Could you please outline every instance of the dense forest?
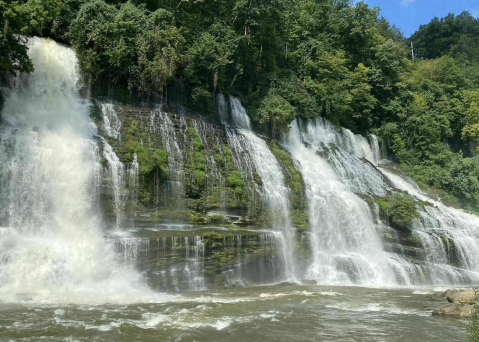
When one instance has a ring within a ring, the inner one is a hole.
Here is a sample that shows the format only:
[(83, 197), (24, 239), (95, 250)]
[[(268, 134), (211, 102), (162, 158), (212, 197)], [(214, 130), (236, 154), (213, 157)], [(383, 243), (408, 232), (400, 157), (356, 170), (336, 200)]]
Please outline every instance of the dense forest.
[[(409, 38), (380, 16), (380, 8), (371, 8), (365, 3), (340, 0), (214, 0), (135, 0), (126, 2), (121, 0), (0, 0), (0, 69), (2, 73), (33, 72), (33, 66), (28, 57), (24, 36), (33, 35), (47, 36), (75, 47), (83, 71), (91, 75), (94, 82), (103, 79), (124, 85), (131, 97), (165, 94), (170, 87), (180, 84), (184, 91), (187, 105), (207, 116), (215, 116), (213, 102), (217, 92), (238, 96), (248, 109), (251, 119), (266, 132), (273, 135), (285, 129), (296, 118), (326, 117), (338, 126), (344, 126), (359, 134), (374, 133), (384, 140), (403, 169), (423, 187), (439, 196), (448, 203), (479, 213), (479, 164), (475, 148), (479, 139), (479, 21), (467, 12), (439, 19), (435, 18)], [(415, 46), (413, 63), (409, 47), (411, 40)]]

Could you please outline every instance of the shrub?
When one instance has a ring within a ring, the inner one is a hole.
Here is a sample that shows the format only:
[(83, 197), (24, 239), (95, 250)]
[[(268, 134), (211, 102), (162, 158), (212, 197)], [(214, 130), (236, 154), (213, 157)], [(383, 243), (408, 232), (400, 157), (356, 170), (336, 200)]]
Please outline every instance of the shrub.
[(419, 213), (417, 209), (417, 205), (415, 199), (411, 196), (407, 194), (403, 194), (395, 193), (395, 194), (388, 196), (387, 205), (387, 212), (393, 223), (402, 226), (406, 227), (411, 225), (414, 219), (419, 218)]

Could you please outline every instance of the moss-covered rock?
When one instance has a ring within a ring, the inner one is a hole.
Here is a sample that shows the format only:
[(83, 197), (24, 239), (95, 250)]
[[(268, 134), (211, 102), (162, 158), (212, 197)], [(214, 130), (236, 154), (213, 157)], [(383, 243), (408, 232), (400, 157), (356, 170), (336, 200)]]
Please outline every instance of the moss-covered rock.
[(308, 229), (308, 224), (307, 201), (306, 199), (304, 182), (301, 174), (295, 167), (292, 159), (288, 152), (281, 148), (275, 142), (270, 142), (270, 147), (272, 152), (276, 157), (282, 168), (286, 183), (290, 190), (290, 200), (293, 224), (300, 229)]

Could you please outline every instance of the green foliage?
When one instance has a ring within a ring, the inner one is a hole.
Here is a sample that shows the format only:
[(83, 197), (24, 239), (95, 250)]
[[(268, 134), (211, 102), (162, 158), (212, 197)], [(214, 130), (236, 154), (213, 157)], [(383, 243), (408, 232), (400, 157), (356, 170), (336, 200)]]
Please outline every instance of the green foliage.
[(214, 159), (218, 166), (222, 167), (226, 164), (225, 163), (223, 156), (220, 154), (215, 154)]
[(298, 228), (303, 229), (307, 229), (308, 225), (308, 214), (303, 180), (301, 174), (294, 167), (293, 162), (288, 152), (282, 149), (273, 142), (270, 145), (271, 150), (282, 166), (285, 173), (287, 183), (290, 189), (292, 216), (293, 224)]
[(409, 227), (412, 223), (414, 219), (419, 218), (419, 213), (416, 201), (412, 196), (406, 193), (405, 194), (399, 193), (394, 193), (385, 197), (379, 197), (375, 198), (376, 203), (378, 204), (381, 210), (387, 214), (393, 223), (399, 226), (404, 227)]
[(227, 163), (228, 168), (231, 170), (235, 169), (233, 164), (231, 150), (225, 145), (222, 146), (222, 151)]
[[(467, 337), (467, 341), (470, 342), (479, 342), (479, 305), (476, 303), (474, 306), (471, 316), (470, 321), (467, 327), (468, 336)], [(476, 296), (477, 298), (477, 294), (476, 292)]]
[(26, 40), (25, 36), (41, 32), (44, 27), (58, 16), (63, 6), (63, 0), (0, 0), (0, 71), (4, 71), (14, 74), (16, 71), (29, 73), (33, 71), (33, 66), (27, 54)]
[(232, 171), (228, 177), (227, 179), (228, 181), (228, 186), (235, 188), (240, 187), (241, 189), (244, 185), (244, 183), (242, 179), (241, 174), (239, 171)]
[(194, 173), (195, 176), (197, 181), (200, 186), (204, 186), (206, 183), (206, 175), (204, 171), (199, 170), (195, 170)]
[[(342, 125), (358, 133), (378, 132), (408, 175), (450, 202), (479, 212), (479, 199), (477, 161), (469, 151), (469, 142), (479, 142), (479, 21), (466, 12), (435, 19), (421, 27), (411, 38), (419, 52), (414, 65), (410, 60), (408, 44), (397, 29), (379, 15), (379, 8), (370, 8), (365, 2), (337, 1), (278, 0), (251, 2), (242, 0), (222, 1), (110, 0), (0, 0), (0, 70), (30, 72), (34, 69), (28, 58), (23, 36), (34, 33), (54, 36), (72, 44), (76, 50), (82, 69), (96, 78), (105, 77), (140, 95), (162, 92), (174, 82), (182, 83), (187, 104), (208, 115), (213, 112), (212, 101), (216, 92), (239, 96), (247, 108), (252, 120), (267, 130), (284, 130), (296, 118), (326, 117), (338, 126)], [(143, 162), (143, 173), (159, 167), (149, 147), (142, 147), (137, 144), (132, 149)], [(193, 142), (195, 170), (204, 171), (204, 156), (198, 155), (205, 147), (196, 131), (190, 134)], [(222, 149), (228, 170), (234, 170), (231, 151)], [(299, 188), (299, 182), (295, 181), (291, 188)]]
[(156, 172), (162, 177), (168, 172), (168, 157), (166, 152), (158, 149), (156, 150), (146, 147), (141, 143), (138, 125), (136, 121), (132, 120), (129, 125), (127, 132), (126, 139), (124, 142), (124, 149), (131, 154), (135, 153), (138, 161), (140, 173), (144, 176), (150, 176)]
[(68, 35), (76, 49), (82, 67), (85, 71), (97, 76), (105, 73), (114, 80), (122, 80), (127, 83), (129, 89), (147, 93), (161, 91), (174, 75), (181, 62), (181, 52), (184, 40), (179, 31), (174, 24), (174, 18), (171, 13), (163, 9), (151, 12), (128, 1), (118, 7), (108, 4), (101, 0), (93, 0), (85, 3), (80, 9), (77, 16), (72, 22)]
[[(472, 91), (465, 91), (463, 95), (463, 100), (461, 104), (463, 112), (465, 115), (465, 125), (462, 130), (462, 137), (479, 143), (479, 90)], [(479, 154), (479, 146), (476, 149)]]
[(478, 60), (479, 42), (478, 32), (479, 28), (479, 20), (475, 18), (468, 12), (463, 12), (458, 15), (450, 14), (443, 18), (434, 18), (431, 22), (426, 25), (421, 25), (418, 31), (413, 34), (411, 38), (415, 43), (416, 48), (418, 48), (418, 56), (426, 58), (437, 58), (451, 53), (456, 57), (473, 61)]
[(190, 127), (188, 130), (188, 135), (193, 138), (193, 146), (195, 150), (195, 151), (199, 151), (203, 150), (205, 146), (204, 145), (202, 141), (195, 128), (194, 127)]
[(282, 127), (286, 127), (293, 121), (296, 116), (296, 111), (294, 107), (280, 95), (275, 93), (274, 91), (270, 91), (270, 92), (262, 101), (261, 106), (259, 110), (259, 114), (261, 118), (259, 122), (265, 122), (272, 121), (276, 125)]
[(392, 222), (401, 226), (411, 226), (413, 219), (420, 217), (417, 209), (417, 205), (413, 196), (408, 195), (404, 195), (396, 193), (390, 196), (387, 209), (388, 215), (392, 218)]

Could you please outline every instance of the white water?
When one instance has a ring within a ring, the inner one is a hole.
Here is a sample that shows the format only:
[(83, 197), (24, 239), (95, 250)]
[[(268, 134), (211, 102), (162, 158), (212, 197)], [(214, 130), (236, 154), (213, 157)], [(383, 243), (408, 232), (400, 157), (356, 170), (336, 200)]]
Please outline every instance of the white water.
[(103, 128), (107, 136), (117, 139), (121, 140), (120, 132), (122, 124), (118, 117), (115, 109), (113, 103), (100, 103), (100, 107), (102, 114), (103, 124)]
[[(430, 202), (431, 206), (420, 207), (420, 218), (415, 220), (413, 224), (413, 230), (422, 243), (427, 253), (428, 261), (437, 265), (442, 271), (436, 275), (436, 280), (448, 283), (459, 284), (469, 281), (479, 282), (479, 217), (445, 205), (439, 201), (430, 198), (411, 180), (405, 178), (384, 168), (380, 168), (381, 172), (387, 176), (395, 187), (406, 191), (419, 200)], [(470, 272), (463, 272), (445, 265), (455, 260), (459, 267)]]
[[(323, 125), (307, 124), (303, 131), (295, 121), (286, 137), (284, 144), (290, 152), (301, 172), (306, 186), (306, 194), (309, 206), (309, 222), (311, 233), (311, 247), (313, 254), (311, 264), (306, 274), (307, 278), (313, 279), (322, 284), (355, 284), (384, 285), (395, 284), (394, 271), (389, 267), (388, 256), (383, 250), (382, 243), (372, 219), (371, 213), (367, 204), (350, 190), (324, 158), (317, 154), (316, 150), (321, 148), (321, 143), (332, 141), (328, 125), (326, 133)], [(310, 147), (304, 146), (303, 141), (308, 143)], [(335, 142), (343, 140), (334, 137)]]
[(0, 287), (0, 301), (6, 302), (24, 300), (48, 302), (52, 301), (85, 302), (117, 302), (138, 300), (150, 291), (142, 284), (140, 277), (130, 266), (118, 262), (112, 247), (104, 241), (100, 227), (100, 217), (97, 209), (100, 165), (98, 149), (93, 139), (88, 104), (79, 98), (78, 93), (81, 80), (76, 57), (72, 50), (47, 39), (31, 38), (27, 44), (36, 72), (12, 79), (10, 87), (4, 90), (5, 103), (2, 113), (3, 123), (0, 129), (0, 226)]
[[(296, 273), (294, 255), (293, 250), (295, 233), (290, 215), (289, 190), (286, 186), (282, 170), (280, 165), (264, 140), (259, 137), (251, 130), (250, 121), (245, 109), (237, 98), (230, 97), (229, 102), (231, 109), (231, 121), (236, 129), (227, 128), (228, 137), (235, 159), (235, 164), (246, 170), (250, 178), (253, 178), (253, 172), (255, 172), (261, 177), (262, 185), (260, 192), (269, 209), (273, 227), (282, 233), (282, 245), (286, 276), (292, 280), (296, 281)], [(218, 99), (220, 113), (223, 121), (229, 116), (224, 112), (227, 108), (225, 99), (220, 95)]]
[(117, 230), (123, 222), (124, 218), (124, 201), (122, 192), (124, 192), (126, 183), (125, 171), (125, 167), (106, 140), (102, 138), (103, 146), (103, 155), (106, 160), (108, 164), (106, 168), (106, 176), (112, 188), (113, 199), (114, 205), (116, 224)]
[[(301, 170), (305, 182), (309, 207), (309, 222), (311, 226), (313, 258), (307, 276), (321, 283), (349, 284), (354, 283), (378, 286), (400, 285), (439, 284), (460, 285), (478, 281), (479, 218), (433, 201), (436, 207), (424, 207), (421, 211), (421, 218), (413, 223), (413, 233), (421, 242), (426, 255), (426, 262), (412, 261), (403, 255), (385, 252), (380, 234), (383, 230), (393, 237), (396, 233), (381, 222), (377, 212), (373, 216), (366, 202), (355, 194), (384, 196), (392, 190), (384, 179), (388, 178), (398, 189), (407, 190), (420, 200), (429, 200), (416, 185), (393, 173), (381, 168), (382, 173), (366, 161), (378, 166), (380, 156), (377, 139), (371, 135), (371, 144), (367, 143), (366, 139), (353, 134), (343, 127), (340, 134), (326, 119), (296, 121), (284, 142)], [(395, 245), (402, 250), (402, 245)]]

